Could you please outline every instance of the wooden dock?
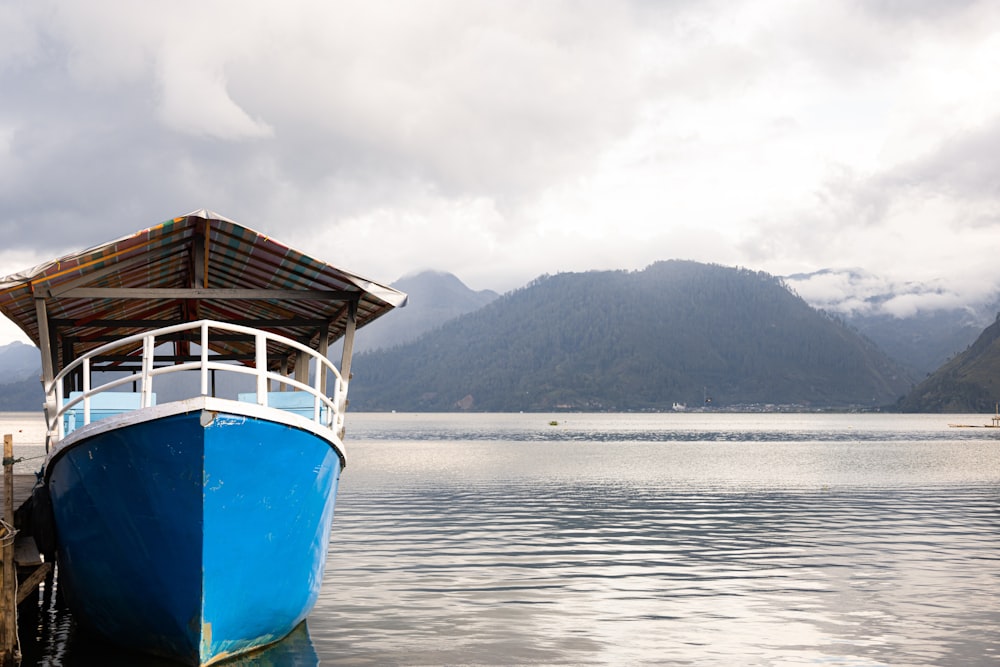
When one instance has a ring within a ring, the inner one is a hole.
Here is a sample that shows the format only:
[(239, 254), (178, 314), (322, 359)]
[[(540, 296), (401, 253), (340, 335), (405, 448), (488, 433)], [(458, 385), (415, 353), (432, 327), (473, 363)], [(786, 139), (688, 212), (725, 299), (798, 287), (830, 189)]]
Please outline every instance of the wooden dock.
[[(13, 505), (15, 509), (21, 506), (30, 496), (37, 477), (33, 474), (13, 474)], [(5, 509), (2, 515), (3, 519), (9, 523), (13, 522), (12, 517), (7, 517)], [(6, 492), (6, 480), (5, 478), (2, 487), (5, 494)]]
[(2, 620), (0, 624), (0, 665), (16, 664), (19, 660), (19, 647), (17, 643), (17, 607), (42, 583), (52, 570), (52, 563), (42, 561), (33, 538), (29, 535), (21, 535), (14, 531), (14, 511), (30, 497), (36, 479), (34, 474), (13, 475), (13, 436), (4, 435), (3, 475), (3, 522), (0, 526), (0, 542), (2, 546), (2, 567), (0, 571), (0, 593)]

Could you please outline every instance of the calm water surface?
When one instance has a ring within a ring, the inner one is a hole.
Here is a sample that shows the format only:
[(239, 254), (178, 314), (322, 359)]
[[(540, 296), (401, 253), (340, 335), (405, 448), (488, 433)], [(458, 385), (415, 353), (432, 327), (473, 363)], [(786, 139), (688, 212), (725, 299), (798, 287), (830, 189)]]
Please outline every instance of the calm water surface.
[[(689, 413), (658, 415), (449, 415), (349, 414), (348, 466), (343, 475), (323, 592), (305, 627), (285, 642), (235, 665), (513, 665), (1000, 665), (1000, 429), (949, 428), (948, 423), (989, 424), (989, 417), (945, 415), (762, 415)], [(20, 630), (30, 665), (164, 664), (119, 654), (86, 638), (60, 604), (43, 596)], [(0, 416), (0, 431), (23, 429), (14, 443), (31, 443), (31, 427), (11, 414)], [(16, 455), (33, 453), (27, 444)]]

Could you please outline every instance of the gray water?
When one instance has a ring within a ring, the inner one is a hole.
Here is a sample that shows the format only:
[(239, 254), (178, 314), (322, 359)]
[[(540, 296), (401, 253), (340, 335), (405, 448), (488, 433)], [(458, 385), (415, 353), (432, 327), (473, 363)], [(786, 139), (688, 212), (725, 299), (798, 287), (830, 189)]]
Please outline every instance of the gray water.
[[(349, 414), (348, 466), (343, 475), (323, 591), (304, 629), (270, 650), (237, 662), (242, 665), (644, 665), (1000, 665), (1000, 429), (949, 427), (948, 423), (989, 424), (989, 416), (716, 414), (687, 413), (658, 415), (507, 414), (449, 415)], [(157, 664), (91, 644), (64, 609), (42, 596), (37, 620), (22, 631), (22, 641), (34, 644), (33, 662), (46, 665)]]

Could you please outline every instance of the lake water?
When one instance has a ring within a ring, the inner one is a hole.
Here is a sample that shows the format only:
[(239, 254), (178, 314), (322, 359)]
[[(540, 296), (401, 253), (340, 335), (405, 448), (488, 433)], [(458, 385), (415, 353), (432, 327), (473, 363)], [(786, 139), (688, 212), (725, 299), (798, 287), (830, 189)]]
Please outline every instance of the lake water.
[[(661, 415), (579, 414), (349, 414), (348, 466), (343, 475), (324, 585), (318, 604), (303, 629), (271, 649), (236, 662), (247, 665), (1000, 665), (1000, 429), (948, 427), (948, 423), (989, 424), (989, 416), (682, 413)], [(57, 601), (44, 597), (21, 625), (27, 665), (164, 664), (117, 653), (84, 637)], [(33, 437), (17, 415), (0, 415), (0, 432), (22, 429), (19, 443)]]

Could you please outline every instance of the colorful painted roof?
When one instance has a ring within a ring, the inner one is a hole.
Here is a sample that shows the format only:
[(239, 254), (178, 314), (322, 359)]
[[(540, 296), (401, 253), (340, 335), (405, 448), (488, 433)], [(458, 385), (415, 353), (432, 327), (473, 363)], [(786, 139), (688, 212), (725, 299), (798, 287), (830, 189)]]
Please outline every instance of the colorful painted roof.
[[(170, 324), (205, 319), (239, 323), (278, 333), (315, 347), (324, 329), (330, 342), (343, 336), (351, 302), (357, 303), (356, 318), (358, 328), (406, 302), (406, 294), (331, 266), (212, 212), (199, 210), (91, 249), (66, 256), (0, 280), (0, 311), (17, 325), (38, 345), (40, 333), (36, 297), (44, 297), (57, 368), (68, 358), (135, 332)], [(238, 355), (244, 346), (235, 341), (215, 351)]]

